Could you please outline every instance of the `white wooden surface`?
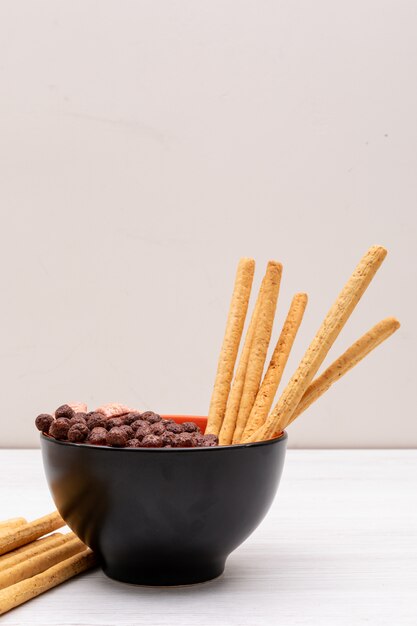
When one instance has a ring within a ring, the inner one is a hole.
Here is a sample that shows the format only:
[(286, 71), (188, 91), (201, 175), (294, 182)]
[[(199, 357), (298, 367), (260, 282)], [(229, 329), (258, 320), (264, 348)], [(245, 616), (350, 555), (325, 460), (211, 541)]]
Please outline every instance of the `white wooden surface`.
[[(244, 626), (273, 625), (353, 626), (362, 624), (380, 626), (415, 626), (417, 620), (417, 450), (388, 451), (348, 450), (319, 451), (289, 450), (278, 496), (265, 521), (252, 537), (231, 556), (224, 575), (215, 581), (187, 588), (148, 588), (119, 584), (108, 579), (98, 570), (81, 576), (12, 611), (2, 618), (2, 625), (101, 625), (150, 624), (154, 626)], [(52, 502), (45, 483), (39, 451), (0, 450), (1, 485), (0, 490), (1, 518), (24, 515), (32, 519), (51, 510)]]

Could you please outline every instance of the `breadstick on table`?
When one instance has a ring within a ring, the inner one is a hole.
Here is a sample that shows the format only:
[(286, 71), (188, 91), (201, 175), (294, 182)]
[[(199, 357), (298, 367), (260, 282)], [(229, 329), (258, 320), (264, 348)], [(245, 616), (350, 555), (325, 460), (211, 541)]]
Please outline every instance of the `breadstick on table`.
[(3, 589), (19, 582), (32, 577), (44, 571), (58, 563), (86, 549), (86, 546), (77, 537), (73, 536), (69, 541), (55, 547), (45, 548), (39, 553), (33, 556), (28, 556), (25, 560), (14, 566), (0, 571), (0, 589)]
[(224, 419), (222, 425), (219, 435), (219, 445), (230, 445), (234, 434), (239, 407), (241, 399), (250, 353), (262, 295), (264, 282), (262, 282), (257, 299), (246, 335), (245, 340), (239, 362), (227, 402)]
[(0, 531), (13, 529), (23, 525), (27, 523), (26, 519), (22, 517), (16, 517), (18, 518), (13, 518), (6, 520), (0, 522)]
[(238, 351), (247, 311), (255, 267), (255, 261), (250, 258), (242, 258), (238, 265), (232, 298), (229, 310), (225, 333), (220, 353), (214, 386), (211, 399), (207, 424), (205, 433), (218, 435), (220, 431), (224, 417)]
[(308, 298), (306, 293), (296, 293), (292, 301), (291, 305), (265, 375), (262, 382), (242, 436), (241, 441), (243, 443), (261, 426), (264, 424), (270, 410), (278, 388), (294, 342), (304, 314)]
[(353, 344), (337, 359), (318, 377), (312, 382), (306, 391), (291, 418), (289, 424), (291, 423), (336, 382), (373, 350), (394, 333), (400, 326), (399, 321), (392, 316), (381, 321), (372, 328)]
[(39, 539), (5, 554), (0, 557), (0, 572), (10, 567), (13, 567), (29, 558), (47, 550), (47, 549), (64, 544), (76, 537), (74, 533), (68, 533), (64, 534), (60, 533), (54, 533), (43, 538)]
[(95, 566), (96, 562), (93, 554), (89, 548), (65, 560), (60, 562), (41, 573), (15, 584), (0, 591), (0, 615), (1, 615), (52, 588), (80, 573)]
[(387, 253), (386, 249), (380, 246), (372, 246), (362, 258), (325, 318), (294, 374), (287, 385), (272, 412), (268, 417), (264, 425), (253, 434), (250, 441), (256, 441), (272, 438), (281, 433), (288, 424), (301, 399), (337, 337), (382, 263)]
[(4, 554), (14, 549), (31, 542), (61, 527), (65, 526), (65, 522), (61, 517), (57, 511), (33, 521), (25, 524), (15, 529), (0, 531), (0, 555)]
[(271, 335), (276, 308), (282, 273), (282, 265), (275, 261), (269, 261), (267, 267), (262, 287), (262, 295), (251, 347), (239, 409), (236, 421), (236, 425), (232, 440), (234, 444), (239, 443), (259, 389)]

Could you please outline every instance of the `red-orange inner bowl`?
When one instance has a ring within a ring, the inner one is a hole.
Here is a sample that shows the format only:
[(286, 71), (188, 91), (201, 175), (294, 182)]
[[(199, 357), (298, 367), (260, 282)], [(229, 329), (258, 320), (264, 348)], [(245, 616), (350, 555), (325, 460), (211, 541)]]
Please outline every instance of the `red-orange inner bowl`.
[(165, 419), (171, 419), (180, 424), (187, 422), (194, 422), (200, 429), (203, 434), (204, 434), (207, 423), (207, 417), (203, 416), (178, 415), (163, 415), (162, 417)]

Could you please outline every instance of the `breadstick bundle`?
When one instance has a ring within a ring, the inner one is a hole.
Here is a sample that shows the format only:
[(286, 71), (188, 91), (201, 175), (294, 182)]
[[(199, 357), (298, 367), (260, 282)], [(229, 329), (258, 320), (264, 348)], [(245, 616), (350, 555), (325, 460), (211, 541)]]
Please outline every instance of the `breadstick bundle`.
[(93, 553), (72, 532), (64, 534), (52, 532), (66, 525), (64, 521), (56, 511), (46, 516), (28, 523), (24, 518), (14, 518), (0, 523), (0, 615), (35, 597), (81, 572), (92, 567), (95, 563)]
[(320, 375), (316, 376), (319, 369), (338, 336), (381, 265), (388, 251), (381, 246), (373, 246), (364, 255), (327, 314), (294, 373), (271, 411), (272, 406), (307, 305), (307, 293), (298, 293), (294, 296), (265, 373), (264, 368), (272, 332), (283, 266), (275, 261), (269, 261), (256, 301), (244, 341), (236, 371), (235, 366), (247, 313), (255, 265), (254, 259), (242, 259), (239, 264), (210, 407), (206, 432), (218, 435), (220, 445), (250, 443), (277, 437), (293, 421), (338, 380), (399, 328), (400, 324), (395, 318), (389, 317), (378, 323), (353, 344)]
[(254, 324), (252, 341), (239, 403), (232, 440), (234, 443), (239, 440), (244, 430), (254, 402), (259, 389), (272, 330), (282, 274), (282, 265), (275, 261), (269, 261), (261, 287), (257, 305), (255, 309), (256, 317)]

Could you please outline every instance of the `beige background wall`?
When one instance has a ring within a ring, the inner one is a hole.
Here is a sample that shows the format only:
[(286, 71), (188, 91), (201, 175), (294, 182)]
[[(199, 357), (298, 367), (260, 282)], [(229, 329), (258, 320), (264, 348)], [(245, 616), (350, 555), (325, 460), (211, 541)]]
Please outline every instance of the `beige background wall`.
[(204, 0), (198, 2), (4, 1), (0, 5), (0, 245), (2, 402), (0, 446), (36, 446), (38, 440), (32, 423), (36, 414), (71, 399), (85, 399), (91, 405), (114, 399), (163, 412), (206, 413), (238, 256), (253, 255), (258, 261), (258, 278), (268, 258), (279, 258), (285, 265), (279, 309), (281, 324), (293, 292), (306, 289), (311, 297), (308, 311), (287, 372), (292, 370), (357, 260), (369, 245), (380, 242), (389, 248), (389, 257), (335, 346), (333, 357), (383, 316), (398, 315), (403, 329), (362, 364), (289, 429), (291, 446), (404, 447), (417, 445), (417, 430), (414, 405), (416, 336), (416, 115), (417, 7), (413, 1), (295, 2)]

